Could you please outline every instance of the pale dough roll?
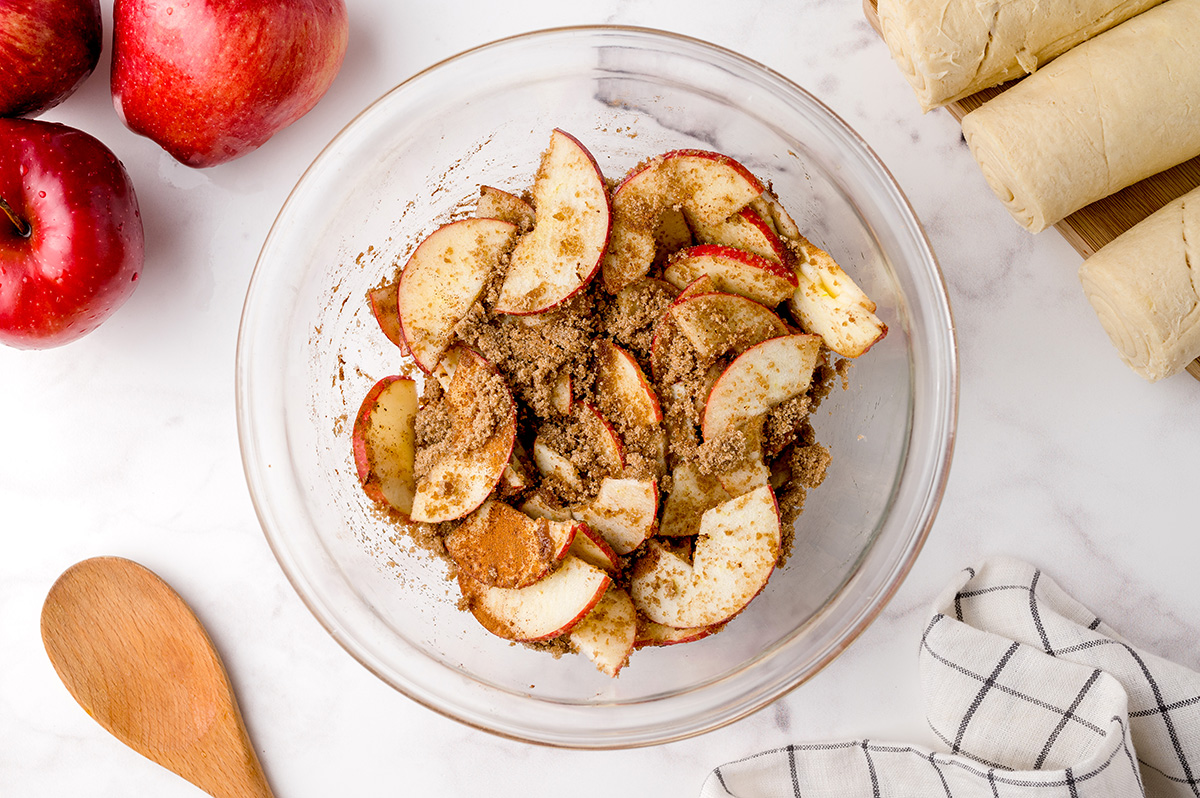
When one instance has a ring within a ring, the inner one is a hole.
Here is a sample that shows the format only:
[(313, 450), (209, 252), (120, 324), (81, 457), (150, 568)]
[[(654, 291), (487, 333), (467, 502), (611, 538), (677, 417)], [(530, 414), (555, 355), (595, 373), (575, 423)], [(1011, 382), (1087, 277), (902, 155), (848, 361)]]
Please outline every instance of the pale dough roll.
[(1108, 244), (1085, 261), (1079, 273), (1083, 289), (1099, 317), (1101, 323), (1126, 363), (1150, 382), (1178, 373), (1200, 354), (1200, 189), (1195, 190), (1161, 209)]
[(962, 119), (963, 133), (988, 182), (1016, 220), (1031, 231), (1038, 232), (1079, 209), (1136, 182), (1200, 154), (1200, 126), (1195, 115), (1200, 106), (1200, 0), (1170, 0), (1074, 48)]
[(1028, 73), (1080, 43), (1157, 4), (1163, 0), (878, 0), (877, 11), (882, 32), (891, 54), (912, 87), (921, 106), (926, 111)]

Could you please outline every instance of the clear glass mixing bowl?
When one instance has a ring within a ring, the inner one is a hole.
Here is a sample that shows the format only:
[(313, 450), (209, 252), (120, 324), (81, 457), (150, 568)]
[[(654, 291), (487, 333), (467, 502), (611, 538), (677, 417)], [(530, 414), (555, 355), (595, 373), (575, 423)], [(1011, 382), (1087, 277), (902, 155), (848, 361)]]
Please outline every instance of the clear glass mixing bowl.
[[(237, 366), (238, 427), (248, 483), (262, 526), (284, 572), (315, 616), (344, 648), (387, 683), (435, 711), (504, 736), (565, 747), (604, 748), (657, 744), (714, 729), (759, 709), (809, 678), (846, 648), (880, 611), (909, 570), (935, 517), (949, 466), (956, 420), (956, 354), (950, 311), (936, 260), (913, 212), (892, 177), (860, 137), (810, 94), (764, 66), (701, 41), (640, 28), (584, 27), (531, 33), (483, 46), (438, 64), (401, 84), (354, 119), (318, 157), (296, 186), (269, 233), (249, 287), (239, 336)], [(832, 253), (877, 303), (891, 333), (850, 370), (846, 389), (835, 389), (813, 418), (818, 438), (834, 455), (825, 483), (810, 493), (791, 558), (754, 602), (720, 634), (698, 642), (638, 651), (618, 680), (603, 676), (584, 657), (553, 658), (492, 636), (456, 607), (457, 591), (441, 565), (414, 551), (372, 507), (357, 482), (350, 442), (352, 420), (367, 389), (380, 377), (410, 369), (380, 334), (366, 301), (366, 291), (394, 275), (416, 242), (438, 224), (468, 211), (481, 183), (512, 188), (527, 186), (554, 126), (574, 134), (593, 152), (607, 177), (616, 178), (641, 159), (674, 147), (701, 147), (732, 155), (770, 183), (809, 237)]]

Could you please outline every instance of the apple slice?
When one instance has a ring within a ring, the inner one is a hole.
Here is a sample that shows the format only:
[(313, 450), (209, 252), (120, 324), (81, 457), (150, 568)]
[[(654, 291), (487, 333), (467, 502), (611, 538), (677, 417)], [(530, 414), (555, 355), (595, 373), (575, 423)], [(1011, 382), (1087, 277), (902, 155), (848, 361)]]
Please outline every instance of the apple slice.
[(638, 614), (637, 629), (634, 645), (635, 649), (650, 646), (667, 646), (696, 641), (716, 633), (722, 629), (722, 624), (679, 629), (651, 621)]
[(820, 335), (831, 350), (845, 357), (855, 358), (862, 355), (887, 334), (887, 326), (874, 314), (878, 307), (845, 272), (828, 253), (810, 242), (776, 197), (766, 192), (762, 199), (780, 236), (792, 251), (792, 261), (797, 274), (798, 286), (789, 303), (793, 316), (806, 330)]
[(765, 187), (747, 168), (731, 157), (720, 153), (695, 149), (681, 149), (666, 153), (662, 157), (669, 167), (674, 185), (672, 199), (680, 205), (693, 231), (696, 224), (715, 224), (728, 218), (763, 193)]
[(551, 392), (551, 407), (554, 412), (564, 416), (570, 416), (574, 403), (573, 381), (570, 372), (563, 372), (558, 375)]
[(738, 354), (763, 341), (788, 334), (788, 327), (778, 315), (759, 303), (735, 294), (715, 293), (695, 296), (671, 307), (669, 312), (681, 332), (692, 344), (701, 363), (709, 363), (727, 354)]
[(573, 491), (582, 491), (584, 487), (581, 475), (576, 467), (566, 456), (549, 446), (542, 438), (537, 437), (533, 445), (533, 459), (536, 467), (543, 477), (559, 481)]
[(454, 328), (480, 296), (489, 277), (499, 268), (500, 260), (515, 238), (517, 227), (511, 223), (495, 219), (469, 218), (443, 225), (418, 244), (401, 273), (397, 293), (398, 316), (403, 338), (416, 363), (426, 372), (431, 372), (452, 342)]
[(505, 588), (523, 588), (544, 578), (567, 553), (576, 530), (572, 524), (554, 524), (544, 519), (534, 519), (502, 502), (487, 501), (444, 538), (446, 551), (461, 572), (476, 581), (489, 586)]
[(606, 573), (572, 556), (567, 556), (555, 571), (532, 585), (517, 589), (492, 587), (474, 580), (460, 571), (458, 578), (465, 605), (480, 623), (490, 632), (505, 639), (521, 641), (547, 640), (569, 632), (602, 598), (612, 581)]
[(808, 390), (820, 351), (821, 340), (817, 335), (793, 334), (764, 341), (744, 351), (723, 371), (710, 392), (704, 409), (701, 427), (704, 439), (708, 441), (722, 434), (734, 424), (765, 414), (771, 407)]
[(556, 128), (541, 162), (532, 190), (536, 221), (532, 230), (520, 238), (514, 249), (495, 307), (496, 312), (511, 314), (529, 314), (544, 311), (571, 297), (589, 282), (598, 270), (608, 242), (611, 220), (607, 191), (599, 168), (589, 152), (573, 137)]
[(536, 519), (545, 519), (558, 522), (573, 522), (573, 514), (563, 506), (545, 488), (536, 488), (519, 507), (520, 511)]
[(666, 473), (666, 439), (662, 424), (663, 416), (657, 395), (649, 381), (636, 361), (627, 351), (606, 340), (601, 340), (596, 346), (596, 390), (598, 403), (605, 418), (611, 420), (625, 447), (645, 458), (657, 469), (657, 474)]
[(665, 537), (689, 536), (697, 533), (704, 512), (732, 498), (719, 479), (699, 471), (693, 463), (682, 462), (672, 470), (672, 490), (664, 497), (661, 519), (658, 534)]
[(764, 486), (711, 509), (703, 514), (691, 564), (654, 539), (648, 542), (646, 551), (634, 568), (630, 589), (636, 608), (650, 621), (681, 629), (707, 626), (725, 622), (741, 611), (765, 586), (776, 565), (781, 545), (781, 529), (777, 503), (769, 486)]
[(748, 251), (777, 264), (787, 263), (789, 258), (788, 248), (772, 226), (751, 206), (739, 210), (727, 218), (712, 223), (695, 221), (694, 226), (696, 239), (704, 244), (729, 246)]
[(385, 337), (407, 354), (408, 350), (401, 331), (398, 312), (397, 297), (398, 282), (394, 282), (387, 285), (371, 290), (368, 294), (369, 303), (374, 317)]
[(650, 479), (631, 479), (606, 477), (601, 481), (598, 493), (590, 502), (573, 509), (574, 516), (585, 523), (604, 538), (616, 554), (625, 555), (637, 548), (645, 539), (653, 534), (657, 523), (658, 503), (658, 492), (656, 480)]
[(415, 491), (415, 420), (418, 407), (418, 396), (415, 382), (409, 377), (389, 376), (378, 381), (366, 395), (357, 414), (352, 433), (352, 449), (358, 476), (368, 497), (385, 504), (406, 517), (411, 513)]
[(728, 436), (737, 436), (729, 444), (738, 448), (738, 457), (735, 463), (717, 475), (722, 486), (730, 496), (739, 496), (759, 487), (770, 484), (771, 471), (765, 462), (762, 433), (766, 414), (740, 421), (730, 427), (723, 435)]
[(609, 244), (602, 266), (602, 278), (605, 289), (614, 294), (646, 275), (650, 271), (658, 251), (671, 251), (691, 242), (691, 232), (681, 210), (668, 200), (671, 195), (670, 174), (662, 159), (653, 159), (634, 168), (617, 186), (612, 197), (613, 226)]
[(461, 518), (479, 507), (495, 488), (512, 456), (516, 430), (516, 409), (508, 386), (495, 368), (478, 354), (464, 347), (457, 347), (457, 366), (442, 399), (450, 428), (444, 437), (420, 454), (430, 462), (417, 481), (411, 516), (415, 521), (433, 523)]
[(768, 260), (748, 251), (732, 247), (708, 244), (684, 249), (671, 258), (664, 270), (663, 277), (682, 290), (702, 275), (711, 276), (717, 291), (740, 295), (770, 307), (775, 307), (795, 293), (798, 282), (793, 270), (777, 262)]
[(619, 557), (605, 539), (584, 522), (575, 520), (576, 529), (570, 550), (571, 554), (598, 568), (610, 573), (615, 573), (620, 565)]
[(625, 468), (624, 448), (620, 437), (612, 425), (594, 405), (580, 401), (573, 406), (571, 417), (573, 425), (588, 443), (595, 457), (596, 464), (603, 474), (620, 474)]
[(534, 209), (524, 200), (506, 191), (485, 185), (480, 187), (480, 197), (476, 206), (476, 216), (482, 218), (494, 218), (514, 224), (523, 232), (532, 229), (535, 219)]
[(515, 441), (512, 454), (508, 463), (502, 473), (499, 486), (501, 495), (507, 497), (518, 494), (527, 489), (532, 483), (532, 479), (528, 455), (519, 441)]
[(627, 663), (634, 646), (637, 629), (637, 615), (628, 593), (619, 587), (611, 586), (590, 613), (568, 632), (568, 638), (576, 650), (595, 664), (600, 671), (615, 679)]
[(673, 304), (679, 304), (701, 294), (718, 293), (730, 293), (727, 291), (722, 291), (718, 288), (715, 280), (709, 274), (700, 274), (691, 282), (682, 288), (676, 298)]

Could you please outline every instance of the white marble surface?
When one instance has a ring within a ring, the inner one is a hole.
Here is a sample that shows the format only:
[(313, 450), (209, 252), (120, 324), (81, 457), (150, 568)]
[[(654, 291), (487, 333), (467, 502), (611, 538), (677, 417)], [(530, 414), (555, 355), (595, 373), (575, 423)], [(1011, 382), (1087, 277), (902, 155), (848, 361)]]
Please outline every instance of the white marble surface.
[[(107, 58), (78, 94), (45, 116), (95, 133), (121, 157), (135, 180), (146, 224), (147, 262), (142, 283), (130, 302), (95, 334), (63, 349), (0, 355), (0, 795), (195, 796), (198, 790), (122, 746), (83, 713), (56, 678), (40, 642), (40, 606), (55, 577), (78, 559), (105, 554), (127, 556), (157, 571), (192, 603), (224, 656), (269, 779), (280, 798), (339, 795), (549, 796), (570, 772), (573, 795), (695, 795), (707, 771), (722, 762), (790, 742), (867, 736), (934, 744), (923, 719), (914, 651), (930, 600), (957, 569), (996, 551), (1050, 565), (1050, 575), (1136, 643), (1200, 669), (1200, 524), (1195, 497), (1200, 486), (1200, 384), (1186, 375), (1149, 386), (1120, 363), (1078, 288), (1078, 256), (1052, 231), (1033, 237), (1017, 227), (988, 191), (947, 113), (922, 114), (853, 0), (593, 2), (445, 3), (350, 0), (351, 51), (331, 91), (314, 111), (249, 157), (208, 171), (191, 171), (122, 127), (109, 103)], [(737, 50), (809, 88), (860, 132), (891, 169), (924, 223), (944, 270), (958, 327), (961, 370), (960, 428), (952, 472), (940, 515), (915, 569), (877, 622), (838, 660), (803, 687), (738, 724), (682, 743), (622, 752), (566, 752), (501, 740), (442, 718), (401, 696), (359, 666), (319, 627), (281, 574), (259, 528), (245, 488), (234, 422), (233, 373), (236, 331), (245, 288), (271, 221), (305, 166), (356, 112), (405, 77), (464, 48), (521, 31), (578, 23), (631, 23), (685, 33)]]

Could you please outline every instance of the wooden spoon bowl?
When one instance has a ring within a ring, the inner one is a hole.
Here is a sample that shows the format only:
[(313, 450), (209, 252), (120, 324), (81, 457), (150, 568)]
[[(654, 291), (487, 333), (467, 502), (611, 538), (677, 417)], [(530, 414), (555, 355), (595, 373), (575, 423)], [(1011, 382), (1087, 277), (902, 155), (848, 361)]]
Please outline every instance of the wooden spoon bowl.
[(102, 726), (134, 750), (174, 772), (216, 798), (273, 798), (243, 722), (225, 670), (203, 626), (179, 595), (151, 571), (129, 560), (106, 556), (82, 561), (65, 571), (50, 590), (43, 607), (41, 623), (42, 639), (52, 664), (72, 696)]

